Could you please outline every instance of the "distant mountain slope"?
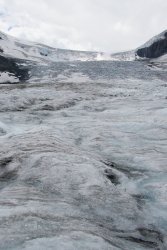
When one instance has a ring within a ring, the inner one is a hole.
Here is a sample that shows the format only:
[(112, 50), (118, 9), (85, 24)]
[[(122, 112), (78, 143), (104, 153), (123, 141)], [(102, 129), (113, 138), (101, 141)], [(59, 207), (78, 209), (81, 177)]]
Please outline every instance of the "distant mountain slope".
[(31, 42), (23, 41), (13, 37), (0, 32), (0, 83), (15, 83), (27, 80), (29, 77), (29, 65), (33, 65), (35, 63), (40, 64), (53, 62), (88, 61), (111, 60), (111, 55), (106, 53), (100, 52), (78, 51), (69, 50), (53, 48), (45, 45)]
[(167, 62), (167, 30), (166, 30), (153, 38), (143, 45), (135, 50), (123, 52), (112, 54), (102, 52), (80, 51), (69, 50), (54, 48), (41, 44), (31, 42), (23, 41), (13, 37), (0, 32), (0, 83), (15, 83), (28, 80), (29, 76), (29, 68), (33, 68), (34, 64), (40, 65), (45, 64), (49, 64), (53, 62), (60, 62), (83, 61), (100, 61), (104, 60), (109, 61), (131, 61), (143, 59), (154, 59), (158, 60), (162, 62)]
[(115, 61), (134, 61), (135, 59), (135, 50), (129, 50), (131, 51), (120, 52), (112, 54), (112, 60)]
[(5, 34), (1, 32), (0, 35), (0, 54), (16, 58), (34, 61), (38, 62), (45, 61), (51, 61), (55, 62), (60, 61), (74, 61), (78, 60), (79, 61), (110, 60), (111, 58), (110, 54), (99, 52), (79, 51), (60, 49), (54, 48), (41, 44), (19, 40), (11, 36)]
[(167, 30), (164, 31), (158, 35), (155, 36), (148, 41), (137, 49), (123, 52), (112, 54), (112, 60), (130, 61), (144, 59), (155, 59), (155, 57), (158, 61), (163, 62), (163, 61), (167, 62)]
[(167, 53), (167, 30), (165, 30), (165, 31), (154, 37), (147, 42), (139, 48), (136, 51), (137, 55), (142, 58), (157, 58), (161, 56), (162, 56)]

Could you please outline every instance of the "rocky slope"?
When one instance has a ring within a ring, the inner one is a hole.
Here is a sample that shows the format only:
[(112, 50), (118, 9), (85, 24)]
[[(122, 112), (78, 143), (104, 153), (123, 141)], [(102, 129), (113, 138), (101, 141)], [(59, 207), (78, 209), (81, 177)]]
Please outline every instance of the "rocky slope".
[(136, 50), (136, 53), (139, 57), (144, 58), (157, 58), (163, 56), (165, 54), (167, 54), (167, 30), (165, 30), (165, 31), (154, 37), (142, 46)]

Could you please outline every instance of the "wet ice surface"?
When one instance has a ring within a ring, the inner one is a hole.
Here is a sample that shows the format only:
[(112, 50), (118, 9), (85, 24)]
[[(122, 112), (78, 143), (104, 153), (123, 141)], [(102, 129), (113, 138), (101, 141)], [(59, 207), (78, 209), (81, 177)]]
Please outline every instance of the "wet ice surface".
[(31, 69), (32, 79), (27, 84), (5, 85), (0, 85), (0, 231), (0, 249), (32, 249), (58, 249), (62, 250), (87, 249), (109, 250), (120, 249), (163, 249), (167, 249), (167, 194), (167, 171), (166, 167), (167, 159), (167, 92), (166, 75), (164, 70), (151, 69), (143, 62), (76, 62), (72, 63), (55, 63), (48, 66), (37, 66)]

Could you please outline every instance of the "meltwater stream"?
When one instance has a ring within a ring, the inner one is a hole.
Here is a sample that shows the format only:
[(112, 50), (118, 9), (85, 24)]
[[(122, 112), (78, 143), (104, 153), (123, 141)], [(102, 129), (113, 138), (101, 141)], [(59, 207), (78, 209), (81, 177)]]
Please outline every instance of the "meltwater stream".
[(30, 70), (31, 79), (24, 84), (0, 85), (0, 250), (44, 250), (48, 249), (65, 250), (129, 250), (150, 249), (163, 250), (167, 249), (167, 81), (165, 68), (151, 68), (144, 62), (72, 62), (68, 63), (53, 63), (49, 65), (33, 66)]

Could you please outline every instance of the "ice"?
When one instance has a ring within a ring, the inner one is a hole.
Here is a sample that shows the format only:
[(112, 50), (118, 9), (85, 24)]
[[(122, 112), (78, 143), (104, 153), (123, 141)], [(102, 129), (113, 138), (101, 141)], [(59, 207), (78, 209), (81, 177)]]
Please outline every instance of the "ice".
[(160, 64), (159, 70), (149, 68), (146, 62), (96, 62), (53, 63), (33, 66), (31, 70), (31, 79), (24, 84), (0, 84), (0, 230), (0, 249), (4, 250), (41, 249), (95, 249), (99, 250), (118, 249), (160, 249), (165, 250), (167, 246), (166, 227), (167, 223), (166, 208), (167, 210), (166, 184), (167, 140), (166, 73)]
[(50, 238), (51, 239), (46, 238), (35, 240), (33, 240), (27, 243), (24, 249), (28, 250), (33, 248), (38, 249), (43, 249), (43, 250), (47, 249), (74, 250), (72, 249), (91, 250), (101, 249), (108, 250), (116, 250), (120, 248), (113, 246), (112, 246), (104, 240), (100, 238), (95, 235), (91, 235), (81, 232), (71, 232), (70, 235), (60, 235), (56, 237)]

